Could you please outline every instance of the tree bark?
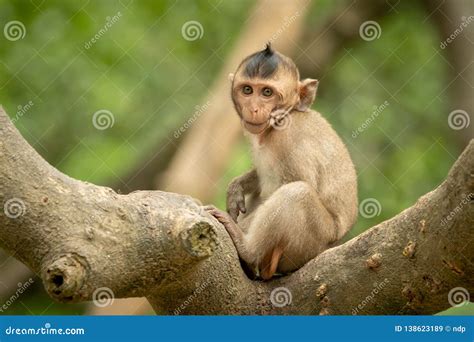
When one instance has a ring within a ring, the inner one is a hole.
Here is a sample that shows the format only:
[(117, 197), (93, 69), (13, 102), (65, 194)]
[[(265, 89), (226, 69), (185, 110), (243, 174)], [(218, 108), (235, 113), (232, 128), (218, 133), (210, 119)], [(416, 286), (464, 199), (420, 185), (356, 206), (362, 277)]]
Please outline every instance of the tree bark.
[(414, 205), (395, 217), (374, 227), (343, 245), (327, 250), (293, 274), (266, 282), (248, 280), (243, 272), (234, 247), (224, 228), (202, 210), (195, 200), (187, 196), (158, 191), (141, 191), (122, 196), (110, 189), (71, 179), (48, 164), (25, 142), (2, 109), (0, 113), (0, 200), (5, 210), (0, 214), (0, 246), (41, 275), (45, 288), (52, 298), (62, 302), (77, 302), (95, 299), (99, 289), (107, 288), (115, 298), (146, 296), (158, 314), (433, 314), (449, 307), (448, 292), (455, 287), (463, 287), (471, 294), (474, 290), (474, 250), (473, 245), (474, 201), (474, 140), (470, 143), (452, 168), (446, 180), (435, 190), (421, 197)]

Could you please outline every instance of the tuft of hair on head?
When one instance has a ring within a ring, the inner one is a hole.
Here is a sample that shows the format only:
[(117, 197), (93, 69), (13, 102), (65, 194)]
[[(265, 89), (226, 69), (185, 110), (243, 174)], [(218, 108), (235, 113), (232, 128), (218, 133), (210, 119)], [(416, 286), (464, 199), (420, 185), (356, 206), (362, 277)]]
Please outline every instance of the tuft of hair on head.
[(267, 56), (270, 56), (274, 54), (275, 53), (273, 49), (272, 50), (271, 42), (267, 42), (264, 50), (261, 51)]
[(265, 79), (268, 78), (274, 74), (282, 60), (278, 54), (273, 50), (270, 43), (267, 43), (265, 49), (264, 49), (253, 54), (244, 59), (243, 63), (245, 66), (244, 72), (247, 77), (252, 78), (257, 77)]

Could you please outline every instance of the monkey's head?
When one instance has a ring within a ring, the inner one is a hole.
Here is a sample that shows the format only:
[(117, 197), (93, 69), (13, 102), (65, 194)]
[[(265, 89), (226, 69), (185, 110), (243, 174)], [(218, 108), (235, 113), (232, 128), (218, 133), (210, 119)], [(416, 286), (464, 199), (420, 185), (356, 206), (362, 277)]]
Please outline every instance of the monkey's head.
[(315, 98), (318, 81), (313, 79), (306, 79), (300, 82), (298, 69), (291, 59), (274, 50), (267, 44), (266, 48), (247, 57), (240, 64), (235, 73), (229, 75), (232, 83), (232, 101), (245, 129), (254, 134), (259, 134), (271, 128), (270, 121), (273, 114), (285, 111), (289, 112), (293, 110), (304, 111), (308, 110)]

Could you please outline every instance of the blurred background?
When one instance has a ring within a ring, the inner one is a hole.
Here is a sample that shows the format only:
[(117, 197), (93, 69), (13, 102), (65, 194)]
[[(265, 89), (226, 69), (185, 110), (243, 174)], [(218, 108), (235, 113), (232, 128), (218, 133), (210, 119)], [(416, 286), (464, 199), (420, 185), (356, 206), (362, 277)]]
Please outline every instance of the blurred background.
[[(198, 1), (50, 1), (38, 0), (10, 1), (0, 0), (0, 102), (28, 142), (50, 163), (69, 176), (127, 193), (139, 189), (159, 189), (185, 193), (224, 208), (226, 186), (230, 180), (251, 167), (249, 152), (230, 100), (227, 76), (246, 55), (262, 48), (267, 41), (295, 60), (303, 77), (317, 78), (320, 82), (317, 98), (313, 107), (325, 116), (344, 140), (356, 165), (359, 184), (360, 216), (348, 239), (399, 213), (442, 182), (453, 163), (474, 134), (474, 124), (470, 123), (474, 109), (473, 92), (474, 2), (470, 0), (364, 1), (339, 0), (257, 1), (204, 0)], [(0, 251), (0, 309), (0, 314), (146, 314), (152, 312), (142, 299), (117, 300), (106, 309), (89, 305), (62, 305), (49, 300), (38, 277), (17, 261)], [(473, 303), (446, 311), (440, 314), (474, 314)], [(464, 248), (473, 248), (472, 241), (459, 247), (459, 261)]]

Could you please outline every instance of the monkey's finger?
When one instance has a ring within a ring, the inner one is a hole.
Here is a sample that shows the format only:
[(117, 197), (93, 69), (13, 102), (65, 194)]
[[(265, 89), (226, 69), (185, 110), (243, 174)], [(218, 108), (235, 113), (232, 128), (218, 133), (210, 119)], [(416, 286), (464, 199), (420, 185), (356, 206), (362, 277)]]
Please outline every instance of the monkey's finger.
[(203, 209), (206, 211), (210, 211), (217, 210), (217, 208), (213, 205), (207, 205), (203, 206)]
[(244, 200), (240, 201), (239, 201), (237, 205), (238, 205), (239, 211), (245, 214), (246, 213), (246, 209)]
[(239, 212), (237, 209), (238, 208), (233, 208), (228, 210), (228, 213), (234, 222), (237, 222), (237, 219)]

